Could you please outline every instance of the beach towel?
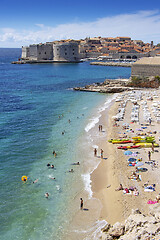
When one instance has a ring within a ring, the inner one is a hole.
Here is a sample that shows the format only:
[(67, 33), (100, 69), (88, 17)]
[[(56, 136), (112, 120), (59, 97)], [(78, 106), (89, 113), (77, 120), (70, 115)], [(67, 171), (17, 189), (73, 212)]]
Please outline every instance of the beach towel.
[(154, 204), (159, 202), (155, 201), (150, 200), (146, 203), (149, 204)]

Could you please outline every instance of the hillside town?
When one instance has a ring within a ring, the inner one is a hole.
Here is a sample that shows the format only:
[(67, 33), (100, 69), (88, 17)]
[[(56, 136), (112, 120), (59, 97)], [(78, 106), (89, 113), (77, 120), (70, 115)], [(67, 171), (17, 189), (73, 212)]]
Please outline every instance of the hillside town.
[(160, 53), (160, 44), (154, 45), (152, 40), (151, 43), (145, 43), (141, 40), (133, 40), (129, 37), (98, 37), (92, 38), (88, 37), (88, 38), (77, 40), (70, 39), (50, 42), (36, 44), (32, 44), (28, 46), (22, 47), (22, 56), (21, 60), (36, 61), (42, 61), (77, 62), (83, 59), (112, 60), (110, 59), (129, 60), (136, 60), (142, 57), (146, 57), (155, 56)]

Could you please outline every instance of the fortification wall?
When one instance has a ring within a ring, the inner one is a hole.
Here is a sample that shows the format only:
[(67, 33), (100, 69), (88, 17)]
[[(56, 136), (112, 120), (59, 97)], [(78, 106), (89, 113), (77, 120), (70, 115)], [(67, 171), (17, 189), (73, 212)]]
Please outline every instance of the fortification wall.
[(54, 61), (64, 61), (75, 62), (79, 60), (79, 48), (77, 43), (64, 43), (60, 44), (54, 44), (53, 47), (53, 51)]
[(36, 44), (31, 45), (29, 46), (30, 50), (30, 57), (28, 57), (32, 60), (37, 60), (37, 49), (38, 45)]
[(53, 60), (53, 44), (40, 44), (42, 45), (38, 45), (37, 50), (37, 60)]
[(131, 73), (132, 76), (143, 76), (141, 77), (145, 76), (143, 77), (156, 76), (160, 76), (160, 65), (156, 65), (140, 64), (136, 64), (134, 65), (133, 63)]
[(24, 59), (29, 58), (30, 54), (30, 48), (28, 47), (23, 47), (22, 45), (22, 53), (21, 58)]

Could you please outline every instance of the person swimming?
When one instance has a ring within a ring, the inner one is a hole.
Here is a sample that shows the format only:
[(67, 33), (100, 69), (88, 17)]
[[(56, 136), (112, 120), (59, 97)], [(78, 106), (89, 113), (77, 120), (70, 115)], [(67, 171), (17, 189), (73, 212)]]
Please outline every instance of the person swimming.
[(33, 181), (33, 184), (38, 182), (39, 179), (35, 179), (37, 180)]
[(75, 162), (77, 163), (73, 163), (72, 165), (80, 165), (80, 162)]
[(47, 198), (49, 197), (49, 193), (47, 191), (45, 194), (46, 199)]

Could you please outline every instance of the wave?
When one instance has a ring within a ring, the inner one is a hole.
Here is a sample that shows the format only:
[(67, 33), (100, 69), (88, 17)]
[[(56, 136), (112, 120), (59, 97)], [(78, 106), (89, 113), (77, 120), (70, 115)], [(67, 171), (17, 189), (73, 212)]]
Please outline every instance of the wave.
[(99, 107), (98, 111), (98, 116), (93, 117), (95, 118), (90, 119), (90, 121), (85, 128), (85, 131), (88, 132), (98, 123), (101, 116), (101, 114), (99, 114), (100, 113), (104, 111), (104, 110), (108, 108), (112, 101), (116, 99), (118, 94), (114, 94), (111, 98), (107, 98), (107, 101), (103, 104), (104, 105)]
[(92, 227), (86, 230), (74, 230), (74, 232), (79, 233), (85, 233), (89, 235), (83, 239), (85, 240), (95, 240), (99, 239), (102, 235), (101, 229), (107, 224), (107, 221), (103, 220), (100, 221), (99, 219), (98, 221), (96, 221)]

